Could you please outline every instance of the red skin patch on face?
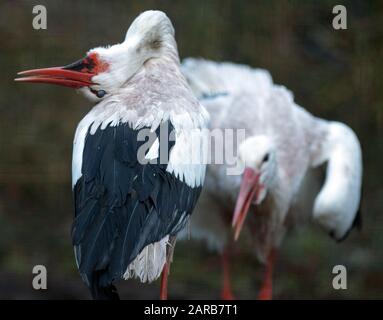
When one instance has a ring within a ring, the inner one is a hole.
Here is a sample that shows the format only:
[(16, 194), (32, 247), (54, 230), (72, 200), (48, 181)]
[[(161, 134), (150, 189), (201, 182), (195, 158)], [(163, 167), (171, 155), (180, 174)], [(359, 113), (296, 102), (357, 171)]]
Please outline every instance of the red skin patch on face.
[(105, 62), (100, 59), (98, 54), (96, 53), (91, 53), (84, 58), (82, 62), (82, 66), (83, 66), (79, 71), (81, 72), (88, 73), (96, 75), (102, 72), (104, 72), (108, 70), (109, 66), (109, 64)]
[(94, 52), (88, 55), (88, 59), (92, 60), (94, 66), (91, 71), (95, 74), (100, 74), (98, 73), (104, 72), (109, 68), (109, 64), (105, 62), (100, 59), (98, 54)]

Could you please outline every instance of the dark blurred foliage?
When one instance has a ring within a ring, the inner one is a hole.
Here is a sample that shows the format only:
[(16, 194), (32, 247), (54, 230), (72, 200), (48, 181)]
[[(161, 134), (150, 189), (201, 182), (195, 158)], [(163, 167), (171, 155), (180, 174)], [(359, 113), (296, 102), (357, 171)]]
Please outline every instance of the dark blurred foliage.
[[(66, 64), (82, 57), (89, 48), (120, 42), (134, 17), (146, 9), (162, 9), (173, 21), (181, 57), (191, 56), (238, 62), (269, 70), (277, 84), (283, 84), (293, 91), (297, 102), (315, 115), (344, 122), (355, 130), (362, 142), (364, 161), (364, 192), (362, 208), (364, 227), (361, 233), (353, 232), (345, 242), (338, 244), (313, 226), (292, 232), (288, 235), (279, 253), (275, 275), (275, 298), (383, 298), (383, 250), (382, 213), (383, 193), (381, 168), (383, 160), (382, 130), (383, 126), (383, 1), (342, 1), (348, 11), (348, 30), (335, 31), (332, 27), (332, 8), (338, 1), (164, 1), (20, 1), (1, 0), (0, 8), (0, 298), (88, 298), (88, 294), (77, 273), (70, 238), (70, 227), (73, 214), (70, 175), (72, 139), (76, 125), (92, 105), (72, 90), (42, 85), (21, 85), (13, 82), (16, 72), (25, 69)], [(202, 243), (178, 243), (170, 279), (170, 298), (218, 298), (220, 289), (220, 272), (219, 257), (209, 252)], [(251, 255), (236, 255), (233, 268), (234, 290), (239, 298), (254, 298), (260, 285), (262, 269)], [(158, 283), (142, 287), (136, 280), (121, 284), (123, 298), (157, 298)], [(32, 266), (43, 263), (48, 269), (48, 291), (38, 292), (31, 289)], [(37, 4), (45, 4), (48, 11), (48, 29), (37, 31), (32, 28), (32, 7)], [(343, 263), (348, 269), (348, 290), (332, 290), (332, 267)]]

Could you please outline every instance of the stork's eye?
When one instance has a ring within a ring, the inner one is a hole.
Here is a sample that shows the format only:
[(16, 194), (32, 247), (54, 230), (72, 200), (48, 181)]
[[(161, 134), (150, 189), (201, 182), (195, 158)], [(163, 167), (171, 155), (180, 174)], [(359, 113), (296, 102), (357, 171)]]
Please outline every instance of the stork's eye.
[(92, 93), (96, 95), (98, 98), (102, 98), (106, 95), (106, 91), (104, 90), (96, 90), (90, 89)]
[(99, 90), (96, 92), (96, 96), (99, 98), (103, 98), (105, 96), (106, 92), (107, 91), (102, 90)]
[(269, 160), (269, 153), (267, 153), (263, 158), (264, 159), (261, 161), (266, 162)]

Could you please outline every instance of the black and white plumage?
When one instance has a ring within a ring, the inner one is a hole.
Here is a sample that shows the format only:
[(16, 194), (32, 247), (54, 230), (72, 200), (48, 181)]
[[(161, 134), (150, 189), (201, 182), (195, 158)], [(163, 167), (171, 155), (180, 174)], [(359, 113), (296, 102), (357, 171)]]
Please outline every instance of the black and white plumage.
[[(137, 130), (132, 129), (126, 122), (114, 126), (108, 126), (104, 129), (98, 128), (94, 134), (87, 133), (83, 151), (82, 174), (74, 185), (75, 205), (75, 218), (72, 231), (72, 237), (79, 269), (86, 283), (90, 286), (107, 287), (114, 279), (137, 277), (143, 282), (155, 280), (161, 272), (165, 262), (166, 246), (170, 236), (175, 236), (184, 226), (195, 205), (201, 189), (201, 185), (190, 186), (185, 182), (176, 177), (174, 173), (167, 171), (167, 164), (154, 163), (140, 164), (137, 159), (137, 151), (145, 141), (138, 142)], [(169, 140), (167, 153), (169, 154), (175, 143)], [(160, 138), (159, 127), (155, 133)], [(159, 146), (165, 144), (159, 140)], [(94, 288), (96, 297), (98, 288)]]
[[(204, 158), (206, 150), (202, 147), (208, 115), (193, 94), (181, 72), (173, 26), (166, 15), (159, 11), (147, 11), (138, 16), (129, 29), (123, 43), (105, 48), (97, 48), (90, 50), (85, 58), (67, 67), (41, 69), (24, 72), (28, 77), (18, 81), (53, 83), (77, 88), (97, 103), (78, 125), (75, 135), (72, 164), (72, 175), (75, 209), (75, 217), (72, 229), (72, 237), (77, 264), (82, 277), (96, 299), (111, 299), (119, 297), (113, 285), (114, 280), (138, 277), (142, 282), (150, 282), (158, 278), (169, 260), (169, 244), (174, 245), (176, 235), (184, 226), (192, 212), (202, 188), (205, 172)], [(140, 158), (140, 150), (144, 150), (144, 156)], [(194, 138), (192, 144), (189, 138), (192, 134)], [(141, 135), (146, 132), (152, 136)]]

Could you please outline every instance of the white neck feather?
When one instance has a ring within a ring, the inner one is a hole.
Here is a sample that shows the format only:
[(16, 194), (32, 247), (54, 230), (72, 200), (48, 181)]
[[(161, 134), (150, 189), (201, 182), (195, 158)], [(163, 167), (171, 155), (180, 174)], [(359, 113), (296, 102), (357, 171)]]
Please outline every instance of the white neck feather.
[(358, 139), (353, 131), (347, 126), (341, 123), (335, 122), (331, 122), (329, 125), (328, 133), (322, 144), (322, 158), (323, 162), (328, 161), (325, 183), (315, 200), (313, 216), (316, 221), (327, 231), (337, 239), (341, 239), (351, 227), (359, 206), (361, 193), (362, 171), (362, 161), (361, 148)]

